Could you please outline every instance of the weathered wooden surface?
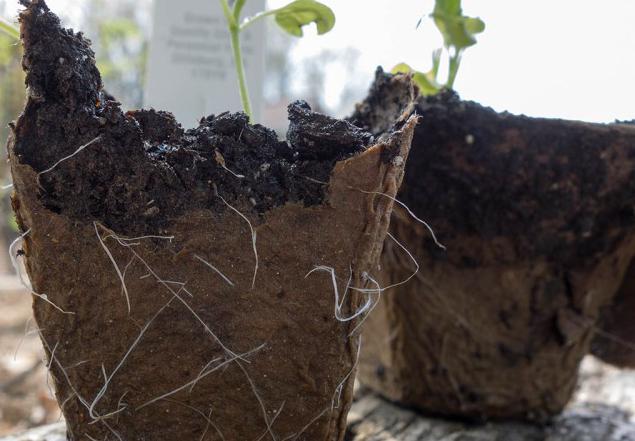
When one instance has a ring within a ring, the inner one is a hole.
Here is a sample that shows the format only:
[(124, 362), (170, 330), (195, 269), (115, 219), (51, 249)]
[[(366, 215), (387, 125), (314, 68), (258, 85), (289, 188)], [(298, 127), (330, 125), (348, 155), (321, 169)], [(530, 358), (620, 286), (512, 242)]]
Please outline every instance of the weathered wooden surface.
[[(520, 423), (506, 422), (483, 425), (470, 425), (455, 421), (425, 417), (393, 405), (364, 391), (358, 391), (356, 400), (349, 415), (347, 441), (628, 441), (635, 440), (635, 421), (628, 416), (635, 413), (635, 371), (621, 370), (603, 363), (588, 356), (583, 363), (575, 396), (566, 413), (551, 425), (545, 428)], [(66, 441), (64, 423), (33, 429), (21, 435), (0, 439), (0, 441)], [(202, 441), (216, 441), (211, 438)]]
[(30, 430), (21, 434), (4, 438), (0, 441), (66, 441), (66, 432), (64, 423), (59, 423), (57, 424), (53, 424)]
[[(368, 395), (356, 401), (349, 415), (349, 428), (347, 440), (352, 441), (635, 441), (635, 425), (630, 421), (627, 413), (615, 407), (604, 405), (585, 405), (576, 407), (557, 419), (552, 425), (543, 428), (527, 424), (510, 422), (481, 425), (472, 425), (459, 422), (420, 416), (411, 411), (399, 408), (373, 395)], [(66, 441), (64, 424), (60, 423), (32, 430), (23, 434), (2, 439), (0, 441)]]
[(481, 425), (472, 425), (454, 421), (423, 417), (411, 411), (399, 408), (377, 397), (369, 395), (355, 403), (349, 415), (349, 435), (348, 440), (353, 441), (628, 441), (635, 440), (635, 425), (629, 421), (629, 415), (616, 407), (601, 405), (586, 405), (572, 409), (559, 418), (551, 425), (544, 428), (527, 424), (510, 422)]

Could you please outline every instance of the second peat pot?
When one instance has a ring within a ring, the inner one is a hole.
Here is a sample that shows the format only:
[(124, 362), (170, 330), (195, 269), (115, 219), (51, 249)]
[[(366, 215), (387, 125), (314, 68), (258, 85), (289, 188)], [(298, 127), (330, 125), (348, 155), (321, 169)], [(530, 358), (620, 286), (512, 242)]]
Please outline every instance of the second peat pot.
[[(437, 414), (476, 418), (513, 418), (544, 420), (561, 411), (575, 390), (578, 368), (595, 335), (607, 335), (599, 319), (603, 310), (609, 315), (617, 298), (624, 308), (635, 303), (626, 288), (616, 297), (635, 252), (635, 126), (627, 124), (594, 124), (502, 114), (473, 102), (461, 101), (453, 92), (417, 100), (416, 112), (422, 117), (415, 131), (412, 151), (398, 198), (435, 231), (438, 245), (427, 228), (399, 207), (395, 211), (390, 233), (413, 254), (416, 264), (395, 241), (388, 241), (383, 252), (380, 285), (386, 287), (412, 277), (411, 281), (384, 293), (381, 303), (365, 327), (365, 348), (360, 363), (361, 381), (392, 400)], [(368, 97), (350, 120), (371, 131), (380, 129), (378, 109), (394, 107), (405, 95), (401, 84), (380, 71)], [(597, 351), (610, 355), (619, 351), (599, 341)], [(632, 356), (632, 346), (612, 339), (613, 344)], [(621, 320), (624, 331), (631, 321)]]

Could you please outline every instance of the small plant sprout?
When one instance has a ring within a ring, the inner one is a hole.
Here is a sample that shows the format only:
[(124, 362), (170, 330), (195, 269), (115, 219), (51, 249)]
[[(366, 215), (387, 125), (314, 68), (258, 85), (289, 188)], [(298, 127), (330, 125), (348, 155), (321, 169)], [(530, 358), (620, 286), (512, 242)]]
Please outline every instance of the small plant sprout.
[(0, 17), (0, 33), (3, 33), (15, 39), (15, 40), (19, 40), (20, 38), (20, 31), (12, 24), (6, 20)]
[(244, 111), (251, 121), (253, 115), (246, 80), (240, 40), (240, 33), (254, 23), (268, 16), (274, 16), (276, 23), (286, 32), (297, 37), (303, 37), (303, 27), (315, 22), (319, 36), (328, 32), (335, 26), (335, 16), (332, 10), (327, 6), (314, 0), (296, 0), (283, 7), (258, 13), (241, 21), (241, 14), (247, 0), (236, 0), (231, 8), (227, 0), (219, 0), (221, 4), (227, 23), (230, 34), (233, 54), (238, 81), (240, 95)]
[(411, 73), (413, 77), (413, 81), (419, 89), (421, 94), (425, 96), (433, 95), (439, 92), (444, 86), (437, 81), (441, 59), (442, 49), (438, 49), (432, 52), (432, 69), (425, 73), (413, 70), (407, 63), (401, 63), (395, 66), (392, 70), (392, 74), (401, 73)]
[(475, 35), (485, 31), (485, 23), (479, 18), (464, 16), (461, 7), (461, 0), (435, 0), (435, 6), (433, 12), (430, 16), (443, 37), (445, 50), (449, 56), (448, 78), (445, 84), (440, 84), (438, 77), (442, 53), (443, 49), (438, 49), (433, 52), (433, 68), (428, 72), (424, 73), (413, 70), (408, 64), (404, 63), (399, 64), (393, 68), (392, 73), (412, 73), (414, 82), (419, 88), (422, 95), (434, 95), (444, 88), (452, 89), (454, 85), (464, 50), (477, 43)]

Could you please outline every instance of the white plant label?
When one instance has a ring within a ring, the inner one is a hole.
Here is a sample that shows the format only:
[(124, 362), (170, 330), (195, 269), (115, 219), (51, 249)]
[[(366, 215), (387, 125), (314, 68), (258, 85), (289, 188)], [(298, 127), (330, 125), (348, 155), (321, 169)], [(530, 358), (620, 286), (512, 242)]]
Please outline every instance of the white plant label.
[[(147, 79), (145, 94), (145, 106), (172, 112), (185, 129), (195, 127), (203, 116), (229, 111), (238, 111), (242, 110), (227, 24), (218, 0), (154, 0), (153, 34), (150, 44)], [(241, 33), (243, 56), (255, 120), (259, 120), (263, 102), (265, 31), (264, 23), (260, 22)], [(250, 0), (244, 8), (243, 18), (265, 9), (265, 0)]]

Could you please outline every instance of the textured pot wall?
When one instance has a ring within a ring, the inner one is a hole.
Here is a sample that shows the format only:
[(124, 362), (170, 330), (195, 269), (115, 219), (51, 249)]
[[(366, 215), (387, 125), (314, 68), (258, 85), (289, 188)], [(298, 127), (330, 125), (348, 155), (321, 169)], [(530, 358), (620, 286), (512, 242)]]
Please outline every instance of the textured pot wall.
[[(393, 400), (434, 413), (481, 418), (522, 418), (542, 420), (561, 411), (573, 392), (579, 363), (589, 349), (602, 308), (612, 304), (635, 251), (633, 240), (635, 229), (635, 127), (627, 125), (604, 125), (531, 118), (498, 113), (474, 103), (461, 101), (450, 93), (418, 102), (417, 113), (421, 116), (399, 198), (432, 227), (447, 251), (435, 245), (427, 229), (402, 210), (395, 212), (391, 233), (414, 255), (421, 267), (415, 279), (383, 295), (382, 305), (365, 326), (366, 349), (361, 360), (361, 381)], [(382, 258), (382, 287), (408, 279), (415, 266), (399, 246), (389, 240)], [(367, 102), (383, 102), (381, 97), (398, 95), (380, 75)], [(361, 106), (353, 119), (372, 121)]]

